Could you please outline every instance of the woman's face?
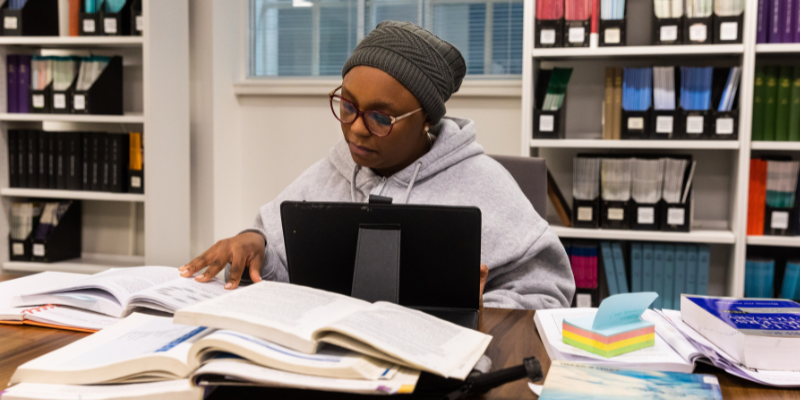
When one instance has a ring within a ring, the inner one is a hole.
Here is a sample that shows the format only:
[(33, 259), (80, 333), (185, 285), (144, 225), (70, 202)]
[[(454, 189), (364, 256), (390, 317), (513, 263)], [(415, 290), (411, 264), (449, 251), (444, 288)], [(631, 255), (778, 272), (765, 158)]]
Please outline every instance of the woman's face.
[[(359, 165), (370, 168), (381, 175), (389, 176), (401, 170), (412, 163), (427, 151), (428, 138), (424, 128), (426, 116), (423, 111), (419, 111), (395, 123), (389, 135), (382, 137), (371, 134), (360, 117), (350, 124), (341, 123), (341, 128), (353, 159)], [(358, 66), (350, 70), (344, 77), (341, 93), (342, 97), (350, 101), (361, 111), (378, 111), (393, 117), (397, 117), (420, 108), (420, 103), (402, 84), (388, 74), (378, 69), (366, 66)]]

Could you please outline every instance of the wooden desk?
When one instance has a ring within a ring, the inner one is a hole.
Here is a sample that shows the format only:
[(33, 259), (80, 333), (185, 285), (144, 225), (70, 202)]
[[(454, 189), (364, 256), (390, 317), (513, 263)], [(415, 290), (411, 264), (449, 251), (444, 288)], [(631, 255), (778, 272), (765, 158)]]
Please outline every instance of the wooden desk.
[[(523, 358), (533, 355), (540, 360), (545, 372), (549, 370), (550, 362), (533, 321), (534, 311), (526, 311), (495, 309), (485, 309), (479, 327), (481, 331), (492, 335), (493, 339), (487, 351), (488, 356), (493, 360), (495, 370), (520, 364)], [(10, 378), (17, 366), (86, 336), (88, 334), (37, 327), (0, 325), (0, 388), (6, 387)], [(712, 367), (700, 364), (696, 372), (716, 375), (719, 379), (722, 387), (723, 398), (727, 400), (740, 399), (800, 399), (800, 390), (784, 390), (765, 387), (730, 375)], [(525, 381), (520, 380), (506, 385), (489, 392), (484, 398), (491, 399), (535, 399), (536, 397), (529, 389)], [(0, 274), (0, 281), (12, 279), (17, 275)], [(372, 396), (358, 396), (362, 400)], [(220, 398), (215, 392), (211, 398)], [(235, 396), (240, 400), (247, 396)]]

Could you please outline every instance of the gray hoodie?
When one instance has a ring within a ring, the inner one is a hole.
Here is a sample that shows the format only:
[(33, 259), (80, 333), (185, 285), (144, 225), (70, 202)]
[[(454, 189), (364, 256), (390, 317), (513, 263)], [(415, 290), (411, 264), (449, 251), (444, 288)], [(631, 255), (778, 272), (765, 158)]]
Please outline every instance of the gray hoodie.
[(476, 143), (475, 123), (469, 120), (445, 117), (430, 130), (437, 137), (430, 151), (411, 165), (388, 178), (381, 177), (368, 168), (363, 168), (354, 163), (344, 139), (333, 147), (326, 158), (314, 164), (272, 201), (262, 206), (251, 231), (260, 233), (268, 242), (262, 276), (266, 280), (288, 281), (286, 254), (280, 219), (280, 204), (287, 200), (299, 201), (366, 202), (370, 194), (392, 197), (396, 203), (478, 206), (482, 213), (481, 261), (490, 270), (483, 297), (484, 307), (531, 309), (569, 307), (575, 290), (574, 280), (565, 250), (545, 220), (538, 215), (511, 176), (500, 164), (484, 154), (482, 146)]

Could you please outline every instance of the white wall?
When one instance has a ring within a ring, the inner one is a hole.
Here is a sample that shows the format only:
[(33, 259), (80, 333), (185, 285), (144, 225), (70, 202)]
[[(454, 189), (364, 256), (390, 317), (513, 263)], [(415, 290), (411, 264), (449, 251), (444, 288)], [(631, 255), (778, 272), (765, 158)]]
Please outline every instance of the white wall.
[[(340, 127), (331, 114), (325, 93), (334, 87), (323, 89), (317, 88), (306, 95), (253, 93), (236, 95), (234, 85), (247, 87), (246, 78), (246, 0), (238, 0), (239, 7), (225, 7), (211, 0), (192, 0), (191, 5), (190, 30), (192, 101), (192, 256), (198, 255), (217, 240), (232, 235), (252, 224), (260, 206), (270, 201), (310, 165), (325, 156), (330, 148), (341, 136)], [(478, 129), (478, 140), (490, 154), (519, 155), (519, 134), (521, 127), (521, 113), (520, 84), (508, 81), (491, 85), (505, 86), (493, 92), (484, 81), (466, 85), (468, 94), (456, 96), (447, 103), (448, 115), (475, 119)], [(252, 85), (263, 86), (263, 81)]]

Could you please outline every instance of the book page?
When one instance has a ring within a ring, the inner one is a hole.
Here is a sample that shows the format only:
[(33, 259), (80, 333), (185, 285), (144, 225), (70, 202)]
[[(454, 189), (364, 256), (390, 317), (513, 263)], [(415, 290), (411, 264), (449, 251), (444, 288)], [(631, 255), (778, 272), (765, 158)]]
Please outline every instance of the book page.
[(206, 283), (198, 282), (192, 277), (187, 278), (182, 277), (178, 279), (172, 279), (155, 286), (134, 294), (128, 300), (129, 308), (136, 307), (145, 307), (174, 312), (175, 310), (202, 302), (222, 295), (228, 292), (224, 287), (225, 282), (219, 279), (215, 278)]
[(22, 383), (6, 389), (3, 393), (3, 399), (16, 400), (30, 399), (35, 400), (110, 400), (123, 398), (128, 399), (149, 399), (159, 395), (172, 400), (201, 400), (205, 389), (192, 386), (188, 379), (161, 382), (132, 384), (95, 386), (77, 385), (67, 385), (32, 383)]
[(464, 379), (488, 346), (491, 336), (456, 325), (421, 312), (390, 303), (378, 302), (367, 309), (353, 313), (329, 325), (317, 333), (321, 336), (331, 331), (340, 333), (359, 340), (381, 351), (404, 361), (418, 368), (447, 377)]
[[(175, 322), (184, 324), (236, 330), (275, 342), (298, 351), (313, 352), (313, 349), (303, 348), (301, 343), (292, 343), (289, 337), (280, 337), (279, 332), (285, 333), (307, 342), (313, 340), (312, 336), (315, 330), (352, 313), (370, 306), (367, 302), (341, 295), (301, 286), (269, 281), (263, 281), (243, 288), (238, 289), (219, 297), (178, 310), (175, 315)], [(269, 327), (269, 332), (264, 329)]]
[(120, 319), (100, 314), (62, 306), (52, 306), (54, 307), (41, 308), (37, 311), (25, 314), (25, 319), (41, 323), (63, 326), (99, 330), (103, 329), (120, 321)]
[(90, 275), (72, 273), (56, 272), (43, 272), (38, 274), (26, 276), (2, 282), (0, 282), (0, 319), (13, 319), (9, 317), (16, 315), (15, 320), (21, 320), (20, 313), (25, 307), (12, 307), (12, 301), (14, 297), (20, 294), (37, 290), (41, 290), (53, 286), (67, 284), (87, 277)]

